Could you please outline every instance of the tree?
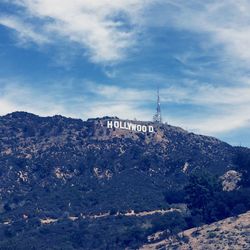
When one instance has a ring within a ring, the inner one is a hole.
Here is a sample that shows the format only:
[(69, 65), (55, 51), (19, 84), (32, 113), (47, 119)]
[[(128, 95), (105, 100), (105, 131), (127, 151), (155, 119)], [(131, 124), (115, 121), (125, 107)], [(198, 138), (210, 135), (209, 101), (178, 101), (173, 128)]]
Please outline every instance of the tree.
[(250, 187), (250, 150), (246, 148), (244, 148), (238, 147), (236, 153), (237, 151), (237, 155), (235, 160), (235, 164), (238, 165), (238, 169), (242, 174), (242, 176), (240, 184), (241, 185), (244, 187)]
[(218, 194), (221, 190), (221, 186), (219, 180), (210, 174), (205, 172), (196, 172), (190, 176), (188, 184), (185, 188), (186, 194), (187, 194), (186, 198), (187, 204), (193, 215), (200, 214), (205, 222), (209, 222), (212, 220), (211, 216), (213, 213), (214, 208), (215, 210)]

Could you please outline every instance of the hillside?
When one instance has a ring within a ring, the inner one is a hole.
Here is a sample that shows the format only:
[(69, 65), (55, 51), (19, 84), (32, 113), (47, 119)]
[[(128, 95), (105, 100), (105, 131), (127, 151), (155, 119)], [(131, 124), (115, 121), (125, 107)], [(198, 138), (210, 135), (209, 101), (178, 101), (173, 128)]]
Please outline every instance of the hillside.
[[(136, 123), (153, 126), (155, 133), (140, 132), (116, 128), (107, 128), (107, 120), (120, 120), (115, 117), (96, 118), (85, 121), (60, 116), (42, 117), (23, 112), (14, 112), (0, 118), (0, 239), (0, 249), (7, 249), (8, 245), (28, 247), (57, 249), (124, 249), (124, 245), (135, 248), (145, 242), (148, 236), (159, 229), (171, 227), (171, 231), (176, 232), (190, 227), (198, 221), (190, 216), (190, 204), (187, 210), (185, 189), (193, 173), (206, 172), (205, 176), (212, 175), (218, 180), (223, 180), (224, 188), (237, 191), (241, 175), (238, 171), (239, 167), (238, 160), (239, 152), (243, 152), (245, 157), (250, 155), (249, 149), (235, 148), (215, 138), (191, 133), (180, 128), (164, 124), (136, 121)], [(214, 202), (219, 198), (227, 209), (216, 213), (210, 220), (214, 220), (231, 215), (232, 211), (245, 211), (248, 207), (248, 196), (239, 210), (237, 206), (246, 192), (238, 193), (222, 191), (217, 186), (218, 192), (213, 192)], [(239, 197), (234, 203), (229, 203), (232, 197)], [(243, 163), (242, 173), (246, 171)], [(135, 216), (140, 213), (146, 216)], [(153, 211), (169, 211), (169, 213)], [(225, 200), (217, 197), (227, 197)], [(86, 243), (87, 238), (91, 241)]]
[[(32, 200), (32, 203), (36, 202), (38, 207), (45, 204), (40, 204), (39, 197), (32, 196), (32, 192), (40, 193), (44, 198), (50, 194), (49, 190), (56, 192), (60, 189), (73, 189), (77, 199), (81, 198), (81, 210), (101, 212), (113, 209), (152, 209), (166, 205), (163, 196), (163, 191), (174, 188), (179, 189), (184, 185), (189, 173), (196, 169), (205, 169), (221, 176), (233, 167), (234, 148), (229, 145), (214, 138), (197, 135), (169, 125), (155, 125), (156, 133), (147, 134), (118, 129), (110, 130), (105, 127), (107, 119), (91, 119), (85, 122), (80, 120), (66, 118), (59, 116), (43, 118), (27, 113), (18, 112), (0, 118), (0, 134), (1, 193), (3, 201), (18, 198), (19, 202), (25, 197)], [(72, 198), (65, 196), (65, 203), (61, 205), (67, 208), (70, 201), (72, 208), (79, 210)], [(146, 204), (144, 200), (151, 200), (152, 204)], [(113, 196), (112, 201), (106, 196)]]
[(237, 249), (241, 250), (246, 249), (250, 249), (250, 211), (247, 212), (236, 217), (232, 217), (213, 223), (209, 225), (203, 225), (202, 227), (192, 228), (179, 233), (177, 237), (172, 237), (153, 244), (147, 244), (140, 248), (142, 250), (151, 250), (155, 249), (162, 250), (166, 249), (169, 250), (175, 249), (184, 250), (192, 250), (190, 249), (200, 250), (204, 249), (209, 250), (215, 250), (213, 249), (222, 250)]

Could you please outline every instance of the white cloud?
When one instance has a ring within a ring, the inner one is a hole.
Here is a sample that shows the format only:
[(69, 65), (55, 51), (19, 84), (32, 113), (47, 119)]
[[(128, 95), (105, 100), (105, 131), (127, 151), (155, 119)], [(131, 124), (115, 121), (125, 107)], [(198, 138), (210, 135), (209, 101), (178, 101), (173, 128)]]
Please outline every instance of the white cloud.
[[(234, 130), (250, 125), (250, 86), (226, 87), (219, 87), (206, 84), (201, 85), (195, 84), (184, 87), (174, 85), (166, 88), (161, 89), (161, 98), (163, 106), (163, 115), (166, 122), (186, 128), (191, 131), (207, 134), (217, 134)], [(97, 98), (98, 102), (89, 105), (90, 114), (95, 113), (97, 116), (111, 114), (123, 118), (132, 118), (136, 117), (143, 120), (151, 120), (154, 112), (155, 102), (156, 98), (155, 93), (150, 90), (145, 90), (114, 86), (92, 84), (87, 87)], [(200, 107), (198, 111), (192, 108), (186, 109), (186, 114), (182, 116), (179, 114), (177, 115), (168, 108), (169, 103), (171, 105), (179, 104), (186, 105), (191, 105), (195, 107)], [(208, 109), (211, 111), (206, 111)]]
[[(22, 7), (24, 11), (18, 11), (15, 16), (0, 17), (0, 23), (19, 32), (21, 38), (30, 39), (38, 43), (51, 42), (56, 42), (60, 39), (64, 38), (68, 41), (78, 44), (86, 49), (88, 55), (93, 62), (102, 63), (109, 63), (118, 61), (126, 57), (128, 50), (132, 48), (136, 45), (139, 33), (143, 30), (144, 26), (150, 26), (154, 25), (158, 27), (168, 26), (172, 28), (174, 27), (181, 30), (187, 30), (201, 34), (207, 35), (207, 39), (200, 41), (207, 50), (215, 46), (222, 46), (220, 49), (221, 55), (229, 58), (234, 57), (244, 61), (250, 62), (250, 50), (248, 49), (250, 41), (250, 19), (249, 15), (250, 7), (250, 2), (243, 0), (235, 1), (231, 0), (217, 1), (208, 1), (201, 4), (200, 1), (194, 0), (188, 1), (176, 0), (101, 0), (16, 0), (8, 2)], [(148, 7), (153, 6), (152, 10)]]
[[(162, 90), (163, 97), (163, 101), (173, 103), (188, 105), (194, 105), (197, 107), (201, 107), (200, 111), (193, 111), (191, 107), (187, 115), (180, 117), (176, 117), (169, 115), (169, 118), (173, 124), (177, 124), (192, 131), (208, 134), (217, 134), (241, 128), (250, 125), (250, 87), (245, 86), (231, 87), (218, 87), (204, 84), (202, 85), (195, 85), (187, 87), (172, 87)], [(209, 112), (204, 110), (208, 109), (212, 110)]]
[(109, 116), (116, 116), (120, 118), (121, 119), (134, 119), (147, 121), (148, 120), (152, 120), (151, 115), (152, 117), (150, 110), (144, 109), (142, 109), (134, 103), (122, 103), (116, 102), (118, 103), (110, 102), (96, 102), (88, 106), (88, 114), (91, 114), (91, 117), (103, 117), (108, 115)]
[[(25, 111), (44, 116), (59, 114), (73, 117), (86, 119), (91, 117), (112, 116), (117, 116), (121, 118), (136, 118), (144, 120), (150, 118), (151, 119), (150, 111), (141, 107), (149, 97), (150, 99), (150, 92), (145, 91), (141, 91), (113, 86), (100, 85), (95, 83), (84, 82), (84, 84), (78, 87), (82, 95), (73, 97), (70, 93), (75, 87), (71, 80), (63, 82), (65, 88), (61, 89), (58, 89), (58, 85), (53, 83), (45, 89), (36, 89), (21, 80), (15, 79), (0, 79), (1, 90), (0, 97), (0, 115), (16, 111)], [(138, 95), (141, 98), (138, 100)]]
[[(215, 135), (224, 132), (226, 132), (241, 128), (245, 126), (249, 126), (250, 116), (250, 86), (240, 87), (218, 87), (207, 84), (199, 85), (195, 84), (191, 86), (189, 85), (184, 87), (178, 86), (171, 86), (161, 89), (161, 98), (163, 106), (163, 116), (165, 121), (171, 124), (183, 127), (195, 132)], [(88, 112), (84, 117), (93, 116), (104, 116), (108, 115), (131, 119), (135, 118), (143, 120), (151, 120), (155, 110), (156, 95), (151, 89), (143, 90), (139, 88), (122, 87), (111, 85), (102, 85), (94, 83), (89, 83), (85, 86), (89, 93), (86, 93), (86, 99), (82, 106), (87, 108)], [(168, 105), (174, 105), (176, 104), (191, 105), (196, 107), (200, 107), (199, 112), (195, 109), (189, 108), (184, 116), (176, 115), (170, 108), (168, 111)], [(95, 97), (87, 98), (90, 92)], [(209, 109), (211, 111), (203, 111)]]
[(197, 85), (199, 84), (192, 84), (194, 85), (189, 85), (185, 87), (179, 87), (173, 86), (167, 89), (162, 90), (165, 100), (178, 103), (195, 104), (199, 105), (203, 105), (219, 107), (222, 105), (232, 105), (235, 107), (238, 105), (243, 105), (250, 104), (250, 86), (215, 86), (207, 84)]
[(0, 115), (4, 115), (16, 111), (25, 111), (45, 116), (59, 114), (66, 114), (64, 106), (45, 93), (43, 94), (30, 88), (23, 83), (12, 79), (6, 79), (4, 80), (0, 79), (1, 90), (0, 101)]
[(250, 63), (250, 52), (249, 48), (250, 40), (250, 18), (249, 14), (250, 10), (250, 2), (243, 0), (236, 1), (230, 0), (201, 2), (196, 0), (187, 1), (177, 0), (166, 0), (164, 11), (168, 13), (163, 18), (163, 11), (160, 19), (162, 24), (157, 23), (157, 25), (163, 25), (174, 27), (182, 30), (186, 30), (199, 33), (198, 34), (207, 35), (207, 39), (203, 39), (200, 41), (203, 48), (208, 50), (216, 46), (221, 46), (219, 52), (222, 57), (238, 59)]
[[(0, 113), (1, 115), (18, 110), (26, 111), (45, 116), (59, 114), (72, 117), (86, 119), (91, 117), (116, 116), (126, 119), (151, 120), (155, 110), (155, 101), (156, 97), (154, 92), (150, 90), (142, 90), (138, 88), (130, 88), (84, 82), (83, 86), (78, 86), (78, 91), (82, 94), (76, 97), (72, 97), (70, 93), (75, 86), (70, 80), (68, 84), (64, 84), (64, 89), (60, 91), (56, 85), (52, 85), (44, 90), (36, 90), (21, 82), (15, 81), (11, 80), (0, 81), (2, 92), (0, 99)], [(165, 121), (173, 125), (180, 126), (194, 132), (211, 135), (215, 135), (249, 126), (250, 114), (250, 100), (247, 96), (250, 92), (250, 87), (243, 90), (239, 87), (232, 90), (230, 87), (219, 88), (208, 85), (206, 87), (200, 86), (194, 86), (192, 91), (187, 87), (183, 87), (171, 86), (167, 88), (161, 89), (161, 96), (163, 107), (163, 117)], [(199, 111), (191, 109), (186, 110), (185, 115), (177, 115), (167, 107), (176, 103), (186, 105), (190, 104), (198, 107), (202, 107)], [(212, 112), (204, 111), (207, 107), (213, 109)]]
[[(85, 48), (91, 60), (97, 63), (113, 63), (126, 57), (127, 51), (135, 46), (139, 34), (143, 26), (171, 27), (184, 32), (189, 31), (193, 32), (195, 41), (201, 45), (201, 52), (209, 56), (210, 50), (220, 68), (208, 67), (204, 74), (213, 82), (214, 75), (210, 78), (210, 74), (221, 74), (221, 80), (225, 79), (228, 73), (230, 78), (235, 73), (238, 77), (239, 71), (235, 72), (227, 65), (233, 61), (235, 67), (239, 67), (243, 71), (250, 66), (250, 52), (249, 48), (250, 40), (250, 3), (244, 0), (210, 1), (202, 2), (195, 0), (188, 1), (178, 0), (129, 0), (125, 1), (117, 0), (17, 0), (14, 2), (24, 7), (25, 12), (16, 16), (5, 16), (0, 18), (0, 23), (12, 29), (16, 30), (23, 39), (31, 40), (37, 43), (57, 42), (61, 38), (76, 43)], [(193, 113), (191, 109), (189, 115), (179, 117), (167, 109), (164, 113), (165, 119), (171, 123), (204, 133), (210, 134), (219, 133), (243, 127), (249, 125), (250, 109), (250, 81), (248, 75), (243, 75), (236, 82), (232, 82), (230, 86), (215, 81), (213, 86), (197, 81), (184, 87), (171, 86), (161, 90), (163, 102), (170, 103), (189, 104), (203, 107), (197, 115)], [(75, 110), (69, 111), (64, 102), (56, 102), (53, 98), (49, 100), (45, 98), (40, 104), (33, 98), (35, 105), (30, 102), (18, 104), (18, 98), (12, 98), (8, 94), (1, 102), (0, 111), (22, 108), (40, 114), (48, 114), (52, 112), (75, 116), (79, 115), (85, 118), (92, 116), (115, 115), (124, 118), (135, 118), (149, 120), (152, 116), (151, 111), (146, 104), (154, 102), (154, 94), (150, 91), (123, 87), (103, 85), (89, 85), (88, 89), (94, 97), (98, 97), (99, 101), (86, 95), (76, 104)], [(178, 55), (177, 59), (188, 67), (194, 51), (185, 51), (186, 54)], [(166, 79), (151, 79), (149, 74), (141, 77), (143, 82), (150, 81), (162, 82)], [(199, 60), (190, 72), (189, 77), (194, 78), (199, 68)], [(144, 14), (149, 4), (156, 2), (155, 8)], [(51, 109), (44, 106), (46, 102), (50, 103)], [(208, 113), (205, 108), (209, 108), (212, 112)], [(195, 34), (201, 34), (195, 38)], [(204, 65), (204, 60), (200, 63)]]
[(143, 103), (148, 101), (152, 101), (153, 97), (151, 92), (148, 90), (142, 90), (134, 88), (118, 87), (120, 86), (110, 85), (102, 85), (94, 83), (89, 83), (88, 86), (89, 91), (93, 93), (103, 99), (111, 101), (118, 103), (127, 103), (132, 102)]
[(48, 40), (57, 42), (58, 39), (65, 38), (70, 42), (74, 42), (87, 49), (88, 55), (93, 62), (102, 63), (112, 63), (120, 60), (126, 57), (127, 49), (132, 48), (136, 43), (138, 32), (138, 20), (142, 11), (148, 4), (151, 0), (114, 0), (58, 0), (16, 0), (15, 3), (23, 8), (26, 12), (19, 16), (19, 21), (10, 17), (1, 23), (6, 26), (14, 29), (19, 32), (22, 36), (39, 42), (45, 38)]
[(250, 2), (243, 0), (235, 1), (231, 0), (223, 1), (208, 1), (201, 4), (200, 1), (194, 0), (189, 1), (177, 0), (104, 0), (16, 0), (7, 2), (21, 6), (22, 11), (18, 11), (15, 16), (0, 17), (0, 23), (17, 31), (22, 39), (30, 39), (38, 43), (54, 42), (56, 43), (61, 39), (77, 44), (86, 49), (86, 55), (89, 56), (91, 61), (98, 63), (114, 63), (126, 57), (130, 48), (131, 49), (137, 45), (139, 32), (145, 31), (145, 27), (154, 25), (157, 27), (174, 27), (181, 30), (187, 30), (201, 34), (206, 35), (206, 39), (202, 39), (200, 42), (203, 47), (208, 50), (211, 48), (221, 46), (219, 50), (220, 55), (229, 58), (233, 57), (250, 63), (250, 51), (248, 48), (250, 41), (250, 19), (249, 15), (250, 7)]
[(247, 114), (250, 114), (250, 109), (244, 107), (240, 107), (236, 112), (235, 110), (230, 113), (226, 112), (224, 113), (222, 108), (218, 114), (214, 115), (204, 113), (203, 115), (200, 114), (196, 117), (194, 113), (190, 112), (190, 116), (180, 117), (172, 117), (169, 114), (170, 124), (177, 125), (190, 131), (197, 133), (217, 136), (223, 133), (230, 133), (230, 131), (239, 130), (246, 127), (250, 127), (250, 119), (248, 119)]
[(15, 104), (8, 100), (5, 100), (5, 97), (4, 99), (0, 99), (0, 115), (4, 115), (8, 113), (10, 113), (16, 110), (17, 110), (17, 106)]
[(19, 41), (19, 42), (24, 43), (31, 40), (32, 41), (38, 44), (42, 44), (50, 42), (49, 41), (49, 39), (45, 36), (34, 31), (33, 27), (30, 26), (30, 25), (23, 23), (23, 22), (20, 18), (12, 16), (0, 16), (0, 24), (12, 29), (16, 31), (18, 35)]

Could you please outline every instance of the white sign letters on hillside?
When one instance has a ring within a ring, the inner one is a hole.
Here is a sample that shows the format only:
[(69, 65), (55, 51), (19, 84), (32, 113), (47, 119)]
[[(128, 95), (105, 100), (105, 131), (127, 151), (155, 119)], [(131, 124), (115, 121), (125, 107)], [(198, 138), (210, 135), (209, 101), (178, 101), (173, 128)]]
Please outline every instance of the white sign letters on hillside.
[(148, 132), (153, 133), (154, 131), (154, 129), (152, 125), (146, 125), (136, 124), (131, 122), (121, 121), (116, 121), (110, 120), (108, 121), (107, 122), (107, 128), (111, 128), (122, 129), (134, 131), (141, 132)]

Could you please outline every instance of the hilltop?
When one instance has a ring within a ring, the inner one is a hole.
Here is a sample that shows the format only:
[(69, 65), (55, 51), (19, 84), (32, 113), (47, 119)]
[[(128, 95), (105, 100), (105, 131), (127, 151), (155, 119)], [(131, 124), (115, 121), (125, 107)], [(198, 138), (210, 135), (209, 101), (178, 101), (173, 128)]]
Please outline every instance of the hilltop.
[[(45, 249), (48, 245), (56, 247), (57, 242), (68, 242), (67, 249), (100, 249), (101, 244), (106, 249), (122, 249), (126, 246), (135, 247), (143, 243), (149, 235), (161, 228), (169, 228), (168, 221), (175, 220), (171, 227), (174, 232), (188, 228), (196, 223), (194, 218), (189, 216), (193, 209), (186, 201), (186, 186), (190, 184), (190, 179), (194, 173), (205, 173), (205, 177), (211, 175), (222, 184), (216, 188), (219, 196), (228, 197), (227, 193), (239, 198), (233, 205), (227, 202), (232, 198), (226, 198), (223, 204), (228, 210), (212, 216), (204, 214), (199, 221), (214, 220), (231, 215), (232, 211), (246, 211), (248, 205), (246, 197), (242, 209), (234, 208), (243, 199), (239, 182), (244, 180), (246, 184), (249, 180), (245, 178), (247, 157), (250, 156), (249, 149), (234, 147), (213, 137), (194, 134), (177, 127), (166, 124), (139, 121), (135, 122), (154, 127), (154, 133), (115, 128), (107, 128), (107, 120), (125, 121), (115, 117), (92, 118), (86, 121), (59, 116), (43, 117), (24, 112), (14, 112), (0, 118), (0, 211), (1, 217), (0, 238), (4, 239), (0, 248), (4, 249), (10, 243)], [(99, 239), (100, 243), (89, 242), (87, 246), (85, 237)], [(46, 241), (42, 240), (46, 234), (54, 236)], [(67, 234), (61, 235), (62, 228), (67, 228)], [(172, 211), (166, 213), (153, 211)], [(146, 216), (135, 216), (142, 213)]]

